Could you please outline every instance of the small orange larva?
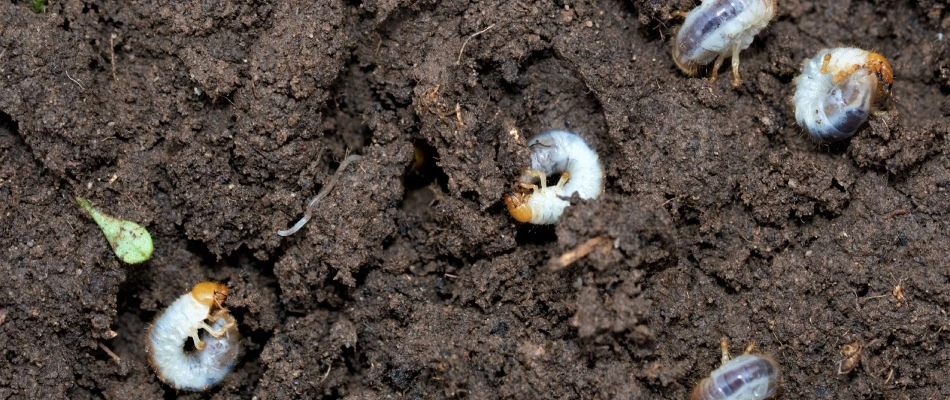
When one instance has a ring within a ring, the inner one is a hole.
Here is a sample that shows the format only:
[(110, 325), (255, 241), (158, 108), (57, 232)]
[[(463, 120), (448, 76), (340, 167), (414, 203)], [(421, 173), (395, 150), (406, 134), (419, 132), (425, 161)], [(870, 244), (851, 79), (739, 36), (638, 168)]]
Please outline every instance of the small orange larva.
[[(191, 292), (180, 297), (158, 316), (148, 330), (146, 341), (146, 349), (151, 366), (162, 381), (177, 389), (199, 391), (205, 390), (217, 384), (228, 375), (236, 363), (240, 352), (239, 336), (236, 321), (223, 306), (228, 294), (228, 288), (223, 284), (211, 282), (200, 282), (194, 286)], [(186, 342), (190, 338), (194, 344), (195, 351), (185, 351)]]
[(840, 352), (843, 358), (839, 362), (837, 372), (840, 375), (846, 374), (853, 370), (859, 364), (864, 348), (859, 340), (849, 344), (843, 345)]

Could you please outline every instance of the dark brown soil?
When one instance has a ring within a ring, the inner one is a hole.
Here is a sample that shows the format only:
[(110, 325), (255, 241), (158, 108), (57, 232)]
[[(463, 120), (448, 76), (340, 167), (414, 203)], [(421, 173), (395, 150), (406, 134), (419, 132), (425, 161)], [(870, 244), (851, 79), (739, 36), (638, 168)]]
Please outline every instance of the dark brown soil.
[[(751, 341), (783, 365), (782, 399), (942, 399), (950, 396), (950, 99), (950, 9), (937, 0), (779, 1), (778, 16), (741, 57), (742, 86), (733, 89), (726, 69), (718, 82), (680, 74), (668, 54), (678, 10), (690, 9), (696, 1), (431, 1), (209, 2), (158, 6), (150, 2), (53, 0), (46, 13), (34, 13), (26, 0), (0, 3), (0, 398), (252, 398), (602, 398), (684, 399), (694, 384), (719, 365), (719, 338), (730, 338), (737, 353)], [(158, 380), (145, 361), (144, 333), (156, 314), (201, 279), (225, 282), (233, 292), (227, 303), (240, 322), (246, 352), (234, 373), (205, 394), (178, 393)], [(896, 72), (894, 107), (843, 144), (825, 145), (812, 140), (795, 124), (790, 99), (801, 62), (822, 48), (837, 44), (870, 48), (888, 56)], [(527, 160), (526, 138), (551, 128), (568, 128), (589, 139), (606, 166), (606, 195), (595, 201), (575, 201), (556, 228), (517, 225), (500, 201)], [(96, 226), (72, 201), (79, 194), (112, 215), (140, 222), (150, 230), (156, 247), (152, 260), (137, 266), (120, 265)], [(287, 239), (275, 235), (302, 216), (306, 203), (330, 178), (347, 152), (361, 155), (303, 229)], [(548, 262), (597, 236), (615, 244), (554, 272)], [(838, 375), (841, 348), (854, 341), (863, 345), (855, 369)]]

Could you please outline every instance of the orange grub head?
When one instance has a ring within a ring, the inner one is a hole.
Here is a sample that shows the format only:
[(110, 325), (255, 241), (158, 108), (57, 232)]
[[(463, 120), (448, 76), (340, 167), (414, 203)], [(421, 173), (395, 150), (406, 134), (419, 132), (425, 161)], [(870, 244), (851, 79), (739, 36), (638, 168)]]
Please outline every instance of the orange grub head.
[(880, 82), (885, 85), (889, 86), (893, 84), (893, 70), (889, 63), (883, 55), (872, 52), (868, 54), (865, 67), (876, 74)]
[(200, 282), (194, 286), (191, 293), (193, 298), (200, 303), (207, 306), (216, 305), (219, 307), (223, 307), (223, 303), (226, 299), (228, 295), (228, 288), (223, 284), (206, 281), (204, 282)]
[(868, 54), (865, 68), (874, 73), (877, 78), (877, 83), (876, 88), (872, 95), (872, 102), (878, 107), (883, 101), (889, 97), (891, 87), (893, 83), (893, 69), (883, 55), (872, 52)]
[(510, 214), (516, 221), (523, 223), (529, 222), (532, 217), (532, 212), (523, 195), (514, 193), (507, 193), (503, 199)]

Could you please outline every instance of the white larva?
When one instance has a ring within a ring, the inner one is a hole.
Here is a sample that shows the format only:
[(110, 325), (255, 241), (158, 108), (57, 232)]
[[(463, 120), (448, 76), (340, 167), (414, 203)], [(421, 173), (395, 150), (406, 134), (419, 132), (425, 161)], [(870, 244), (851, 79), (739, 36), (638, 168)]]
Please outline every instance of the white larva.
[[(535, 224), (556, 224), (564, 210), (570, 203), (565, 199), (570, 197), (576, 192), (581, 199), (595, 199), (603, 192), (603, 171), (597, 154), (580, 136), (567, 131), (555, 130), (538, 135), (529, 140), (531, 167), (522, 173), (519, 184), (519, 192), (506, 194), (504, 201), (511, 216), (520, 222), (529, 222)], [(556, 186), (550, 187), (546, 184), (547, 175), (562, 174)]]
[(715, 370), (695, 388), (690, 400), (764, 400), (776, 392), (781, 375), (778, 364), (772, 359), (766, 356), (751, 354), (745, 354), (729, 361)]
[(722, 365), (711, 373), (709, 377), (702, 380), (694, 389), (689, 400), (763, 400), (775, 394), (781, 380), (781, 369), (777, 362), (772, 358), (766, 355), (756, 354), (749, 354), (755, 346), (753, 344), (748, 347), (745, 354), (730, 360), (728, 340), (724, 338), (720, 341), (722, 353)]
[(739, 52), (749, 47), (755, 36), (766, 27), (775, 14), (776, 0), (703, 0), (701, 5), (688, 13), (683, 24), (676, 33), (672, 50), (673, 58), (678, 67), (688, 75), (694, 75), (698, 67), (707, 64), (715, 59), (715, 63), (710, 73), (713, 81), (717, 78), (718, 71), (727, 56), (732, 57), (733, 86), (739, 86)]
[[(160, 379), (176, 389), (198, 391), (205, 390), (217, 384), (230, 373), (237, 361), (240, 351), (239, 337), (236, 321), (222, 305), (228, 294), (227, 286), (212, 282), (200, 282), (188, 293), (175, 300), (164, 312), (160, 314), (149, 328), (146, 340), (146, 349), (150, 363)], [(196, 350), (186, 352), (185, 345), (188, 338), (192, 338)]]
[(893, 70), (886, 59), (882, 55), (856, 48), (821, 49), (816, 56), (805, 61), (802, 74), (796, 80), (796, 90), (793, 99), (797, 123), (815, 138), (826, 141), (836, 141), (850, 137), (863, 125), (871, 112), (877, 110), (888, 97), (893, 80)]

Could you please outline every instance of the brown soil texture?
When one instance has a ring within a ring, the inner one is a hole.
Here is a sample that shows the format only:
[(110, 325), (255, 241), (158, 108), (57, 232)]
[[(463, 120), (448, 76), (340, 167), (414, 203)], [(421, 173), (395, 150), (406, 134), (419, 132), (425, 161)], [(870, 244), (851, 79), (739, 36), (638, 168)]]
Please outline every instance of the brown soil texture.
[[(784, 373), (778, 399), (940, 399), (950, 397), (950, 99), (950, 9), (937, 0), (779, 1), (777, 16), (741, 56), (742, 85), (734, 89), (725, 66), (718, 81), (681, 74), (668, 54), (681, 11), (694, 7), (697, 0), (543, 1), (322, 0), (315, 3), (52, 1), (45, 13), (35, 13), (27, 0), (0, 3), (0, 398), (340, 398), (685, 399), (696, 383), (720, 365), (719, 339), (729, 338), (735, 354), (751, 343), (780, 362)], [(180, 392), (160, 382), (147, 363), (143, 335), (156, 314), (202, 279), (224, 282), (232, 292), (226, 304), (239, 321), (244, 353), (234, 373), (205, 393)], [(812, 140), (796, 125), (790, 101), (801, 62), (826, 46), (870, 48), (887, 56), (896, 72), (892, 107), (847, 141), (830, 145)], [(575, 130), (597, 150), (605, 167), (605, 194), (597, 200), (574, 200), (556, 227), (520, 225), (510, 218), (501, 200), (528, 161), (527, 137), (553, 128)], [(150, 230), (156, 246), (151, 261), (132, 266), (119, 263), (95, 224), (75, 205), (74, 196), (83, 196), (109, 215), (139, 222)], [(287, 238), (275, 234), (302, 217), (308, 199), (327, 184), (346, 154), (361, 154), (365, 159), (348, 168), (302, 230)], [(550, 261), (598, 236), (612, 243), (555, 272)], [(837, 373), (845, 344), (859, 344), (851, 371)]]

